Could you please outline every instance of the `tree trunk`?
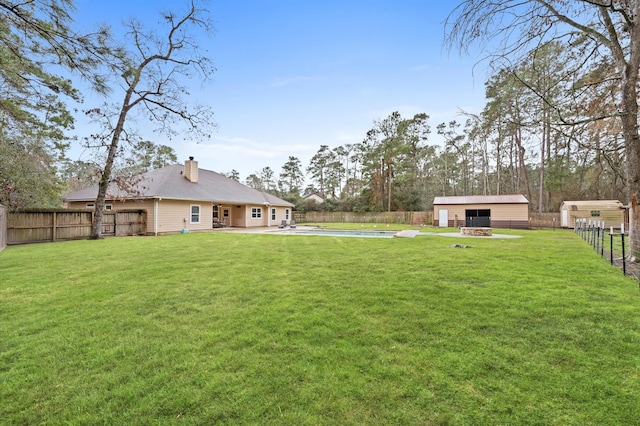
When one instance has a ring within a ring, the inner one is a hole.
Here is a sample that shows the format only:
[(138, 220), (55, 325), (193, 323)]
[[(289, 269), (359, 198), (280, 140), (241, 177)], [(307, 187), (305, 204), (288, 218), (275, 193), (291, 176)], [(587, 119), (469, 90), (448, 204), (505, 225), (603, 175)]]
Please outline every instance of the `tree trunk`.
[[(111, 143), (109, 147), (108, 154), (98, 188), (98, 192), (95, 205), (95, 210), (90, 239), (102, 239), (102, 229), (103, 215), (108, 187), (111, 179), (112, 170), (116, 155), (119, 141), (119, 136), (122, 131), (123, 127), (119, 127), (119, 132), (117, 127), (113, 134)], [(124, 116), (122, 119), (122, 126), (124, 123)]]
[(516, 143), (518, 152), (518, 158), (520, 170), (524, 179), (524, 183), (526, 187), (527, 196), (530, 201), (532, 198), (530, 183), (526, 166), (525, 158), (525, 154), (526, 150), (522, 144), (521, 139), (520, 129), (517, 127), (515, 138)]
[(622, 72), (622, 100), (623, 104), (622, 125), (625, 144), (625, 150), (627, 157), (627, 179), (628, 199), (630, 203), (630, 227), (629, 231), (630, 255), (635, 260), (640, 259), (640, 218), (638, 194), (640, 187), (640, 136), (638, 132), (638, 96), (636, 84), (638, 77), (638, 68), (640, 64), (640, 28), (637, 22), (633, 30), (630, 57)]
[[(543, 131), (540, 154), (540, 160), (539, 181), (539, 185), (538, 198), (539, 196), (538, 205), (538, 212), (541, 213), (543, 212), (544, 187), (545, 175), (545, 147), (546, 131)], [(546, 127), (546, 124), (543, 126)]]
[(105, 202), (108, 188), (111, 178), (112, 171), (118, 148), (120, 137), (123, 131), (126, 118), (128, 112), (131, 108), (130, 101), (138, 81), (136, 78), (127, 91), (125, 97), (119, 116), (118, 121), (114, 129), (110, 145), (109, 144), (108, 154), (100, 181), (95, 206), (94, 220), (92, 224), (91, 239), (102, 239), (102, 225)]

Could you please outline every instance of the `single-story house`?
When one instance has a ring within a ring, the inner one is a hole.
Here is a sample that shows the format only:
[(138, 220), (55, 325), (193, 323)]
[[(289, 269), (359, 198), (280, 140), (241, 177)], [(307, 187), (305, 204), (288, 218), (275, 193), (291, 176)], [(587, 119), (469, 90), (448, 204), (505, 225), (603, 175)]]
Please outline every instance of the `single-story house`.
[(469, 196), (442, 196), (434, 198), (434, 226), (443, 227), (458, 227), (462, 226), (473, 227), (516, 228), (525, 229), (529, 228), (529, 202), (521, 193), (511, 195)]
[(577, 218), (601, 222), (604, 221), (606, 229), (612, 226), (615, 228), (620, 228), (622, 223), (625, 222), (625, 216), (626, 208), (619, 200), (586, 200), (582, 201), (563, 201), (560, 207), (561, 226), (565, 228), (575, 228)]
[[(290, 222), (292, 215), (293, 204), (272, 195), (256, 190), (218, 173), (198, 168), (198, 163), (191, 157), (182, 165), (171, 165), (142, 174), (133, 191), (124, 192), (114, 186), (109, 188), (105, 210), (143, 209), (147, 211), (147, 235), (155, 235), (187, 231), (201, 231), (226, 226), (247, 228), (277, 226), (284, 221)], [(68, 208), (79, 209), (94, 209), (98, 187), (95, 185), (62, 197)]]

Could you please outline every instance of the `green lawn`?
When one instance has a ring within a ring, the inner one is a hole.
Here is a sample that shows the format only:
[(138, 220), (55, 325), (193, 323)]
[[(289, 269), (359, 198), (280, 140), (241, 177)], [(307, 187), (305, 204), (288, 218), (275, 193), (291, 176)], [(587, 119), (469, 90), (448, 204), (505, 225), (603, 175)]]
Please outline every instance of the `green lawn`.
[[(460, 239), (439, 236), (387, 239), (224, 233), (197, 233), (160, 237), (139, 237), (7, 247), (0, 255), (0, 419), (3, 424), (287, 424), (306, 425), (393, 424), (471, 424), (607, 425), (638, 424), (640, 414), (640, 295), (637, 282), (625, 277), (571, 231), (499, 231), (523, 236), (517, 239)], [(450, 247), (460, 242), (473, 246), (465, 249)]]

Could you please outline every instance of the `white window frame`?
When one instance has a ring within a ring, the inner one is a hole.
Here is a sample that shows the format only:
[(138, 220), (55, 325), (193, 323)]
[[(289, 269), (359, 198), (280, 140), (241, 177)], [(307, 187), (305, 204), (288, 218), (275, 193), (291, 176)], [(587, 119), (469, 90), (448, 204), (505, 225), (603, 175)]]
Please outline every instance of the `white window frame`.
[[(190, 224), (200, 224), (201, 214), (201, 206), (199, 205), (195, 205), (191, 204), (189, 212), (190, 212)], [(197, 208), (197, 213), (194, 213), (194, 208)], [(197, 216), (197, 221), (194, 221), (194, 216)]]
[(285, 209), (285, 219), (288, 220), (289, 220), (290, 216), (288, 215), (290, 215), (290, 211), (289, 209)]
[(271, 208), (271, 220), (274, 221), (277, 219), (277, 212), (276, 208)]
[(113, 210), (113, 205), (111, 204), (105, 204), (105, 209), (106, 211), (110, 211)]
[(251, 218), (254, 219), (262, 219), (262, 208), (260, 207), (252, 207), (251, 210)]
[(95, 208), (95, 203), (86, 203), (86, 208)]

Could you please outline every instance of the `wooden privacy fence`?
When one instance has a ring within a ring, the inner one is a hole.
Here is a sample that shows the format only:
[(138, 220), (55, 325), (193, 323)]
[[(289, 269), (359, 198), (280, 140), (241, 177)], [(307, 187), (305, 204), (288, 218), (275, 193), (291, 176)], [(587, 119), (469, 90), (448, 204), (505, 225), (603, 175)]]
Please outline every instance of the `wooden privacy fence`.
[(4, 207), (5, 206), (0, 205), (0, 251), (1, 251), (5, 248), (7, 244), (7, 240), (6, 236), (7, 232), (6, 223), (6, 211)]
[[(433, 225), (433, 211), (423, 211), (419, 212), (368, 212), (364, 213), (348, 212), (294, 212), (294, 218), (297, 222), (318, 223), (392, 223), (412, 225)], [(547, 228), (553, 229), (560, 226), (560, 213), (536, 213), (532, 212), (529, 216), (530, 228), (534, 229)]]
[(561, 224), (560, 219), (560, 212), (543, 213), (531, 212), (529, 214), (529, 227), (532, 229), (553, 229), (560, 228)]
[(387, 223), (417, 225), (432, 225), (433, 221), (433, 211), (413, 212), (407, 212), (399, 211), (397, 212), (294, 212), (294, 219), (299, 222), (318, 223)]
[[(42, 242), (50, 242), (80, 239), (86, 239), (90, 237), (93, 218), (93, 210), (29, 210), (7, 214), (6, 232), (7, 244), (20, 244)], [(146, 210), (121, 210), (105, 212), (103, 218), (103, 228), (102, 232), (104, 236), (146, 235)]]

